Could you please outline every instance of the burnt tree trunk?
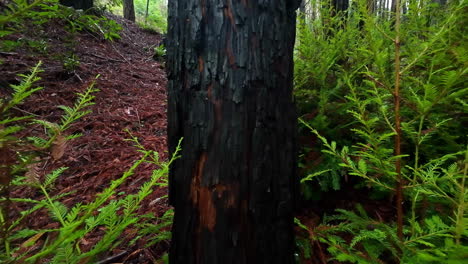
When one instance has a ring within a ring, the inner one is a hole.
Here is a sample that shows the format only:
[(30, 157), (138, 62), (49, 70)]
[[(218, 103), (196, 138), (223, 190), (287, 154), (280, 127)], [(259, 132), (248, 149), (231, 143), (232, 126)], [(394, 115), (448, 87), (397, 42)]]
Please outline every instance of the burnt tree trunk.
[(170, 264), (212, 263), (217, 264), (269, 263), (294, 264), (293, 209), (293, 192), (296, 182), (296, 117), (292, 94), (293, 66), (293, 48), (295, 36), (295, 10), (299, 6), (300, 0), (272, 0), (268, 1), (230, 0), (170, 0), (169, 8), (167, 43), (168, 95), (168, 141), (170, 153), (174, 152), (179, 139), (183, 138), (181, 157), (170, 168), (169, 182), (170, 202), (175, 209), (170, 256)]
[(132, 0), (124, 0), (123, 3), (123, 12), (124, 18), (125, 18), (131, 21), (135, 22), (135, 16), (134, 1)]
[(87, 10), (93, 7), (93, 0), (59, 0), (60, 4), (78, 9)]

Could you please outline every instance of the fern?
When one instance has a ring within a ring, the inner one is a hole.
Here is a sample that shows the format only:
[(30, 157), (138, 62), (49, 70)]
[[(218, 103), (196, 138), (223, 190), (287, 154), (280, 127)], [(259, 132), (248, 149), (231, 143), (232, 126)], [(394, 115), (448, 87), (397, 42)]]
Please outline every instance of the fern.
[[(4, 114), (13, 107), (14, 107), (23, 102), (27, 98), (34, 93), (44, 88), (41, 87), (33, 87), (34, 83), (40, 80), (38, 76), (39, 73), (42, 72), (41, 67), (42, 62), (38, 62), (32, 69), (30, 74), (27, 75), (23, 74), (19, 74), (20, 77), (22, 77), (20, 84), (16, 85), (9, 85), (13, 90), (11, 97), (7, 102), (0, 100), (0, 113)], [(17, 117), (12, 119), (8, 118), (1, 121), (5, 124), (15, 121), (17, 121), (27, 118), (25, 117)]]
[[(362, 209), (356, 208), (356, 212), (338, 209), (336, 215), (325, 217), (323, 226), (314, 229), (315, 239), (327, 245), (331, 259), (356, 263), (385, 263), (389, 261), (404, 263), (459, 263), (465, 254), (456, 254), (457, 250), (462, 250), (467, 237), (466, 208), (467, 194), (465, 184), (467, 165), (466, 133), (463, 125), (466, 121), (466, 58), (466, 33), (461, 21), (466, 20), (466, 1), (455, 2), (436, 8), (425, 1), (401, 1), (406, 11), (399, 24), (395, 24), (394, 15), (385, 14), (385, 9), (373, 15), (364, 1), (353, 1), (344, 25), (339, 15), (331, 18), (326, 7), (314, 1), (314, 15), (321, 18), (307, 20), (299, 26), (298, 47), (296, 53), (295, 85), (300, 111), (304, 116), (300, 119), (301, 129), (311, 132), (321, 145), (309, 149), (327, 157), (314, 162), (319, 164), (304, 173), (303, 184), (307, 187), (314, 183), (330, 182), (328, 176), (332, 173), (354, 177), (358, 183), (354, 188), (366, 187), (372, 194), (392, 198), (398, 182), (403, 183), (402, 190), (408, 208), (403, 222), (398, 225), (402, 239), (397, 238), (394, 224), (389, 219), (375, 220), (366, 215)], [(395, 134), (401, 139), (402, 153), (395, 154)], [(398, 110), (393, 106), (396, 99), (402, 101)], [(401, 134), (397, 125), (400, 121), (394, 117), (401, 116)], [(399, 47), (395, 45), (395, 36), (401, 40)], [(396, 169), (396, 163), (402, 163), (401, 171)], [(398, 93), (393, 93), (396, 85), (400, 88)], [(396, 63), (401, 64), (401, 70), (396, 69)], [(329, 165), (323, 161), (335, 161)], [(309, 169), (306, 163), (301, 166)]]
[[(69, 130), (71, 124), (91, 112), (88, 108), (94, 104), (93, 99), (96, 97), (92, 94), (100, 90), (94, 88), (95, 82), (94, 80), (87, 88), (84, 93), (77, 93), (78, 97), (73, 107), (63, 106), (58, 107), (64, 111), (64, 113), (59, 124), (51, 122), (45, 120), (35, 119), (34, 123), (42, 125), (45, 129), (47, 133), (48, 138), (34, 137), (28, 137), (33, 143), (36, 146), (40, 148), (50, 148), (56, 141), (60, 139), (67, 130)], [(64, 140), (69, 140), (74, 139), (80, 136), (80, 134), (73, 134), (68, 136), (65, 136)], [(98, 75), (96, 78), (100, 77)]]

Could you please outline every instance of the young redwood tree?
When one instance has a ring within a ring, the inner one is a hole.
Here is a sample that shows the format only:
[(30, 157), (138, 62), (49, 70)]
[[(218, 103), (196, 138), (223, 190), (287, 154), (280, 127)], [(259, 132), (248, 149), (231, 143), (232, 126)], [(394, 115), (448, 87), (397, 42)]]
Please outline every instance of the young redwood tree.
[(277, 0), (263, 1), (241, 0), (170, 0), (169, 8), (167, 43), (168, 97), (168, 137), (169, 151), (173, 153), (180, 138), (183, 138), (181, 157), (170, 168), (170, 202), (175, 208), (175, 213), (170, 254), (170, 264), (186, 264), (197, 263), (210, 264), (277, 263), (286, 264), (294, 262), (293, 211), (293, 190), (296, 185), (296, 116), (292, 93), (293, 69), (293, 48), (295, 36), (295, 9), (299, 6), (300, 0)]

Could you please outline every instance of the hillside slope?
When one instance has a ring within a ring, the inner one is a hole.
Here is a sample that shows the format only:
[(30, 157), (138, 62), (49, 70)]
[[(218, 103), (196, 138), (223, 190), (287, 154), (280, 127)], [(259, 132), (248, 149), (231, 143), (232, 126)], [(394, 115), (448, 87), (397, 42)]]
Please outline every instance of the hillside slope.
[[(76, 93), (82, 92), (99, 76), (96, 81), (95, 105), (91, 107), (92, 113), (74, 123), (70, 132), (84, 135), (67, 143), (63, 156), (56, 160), (50, 157), (44, 157), (45, 161), (35, 166), (37, 174), (42, 176), (59, 167), (69, 167), (58, 179), (54, 194), (67, 192), (72, 190), (77, 193), (66, 197), (63, 202), (69, 206), (79, 202), (89, 202), (115, 179), (119, 178), (141, 155), (131, 142), (125, 141), (131, 136), (124, 130), (129, 130), (146, 148), (158, 151), (162, 159), (166, 159), (166, 80), (163, 63), (153, 60), (154, 47), (162, 41), (161, 35), (144, 31), (131, 22), (112, 16), (124, 29), (120, 32), (121, 38), (113, 42), (102, 39), (95, 35), (85, 32), (71, 34), (64, 30), (64, 21), (50, 21), (41, 29), (8, 36), (12, 40), (36, 45), (24, 45), (18, 49), (10, 52), (0, 51), (0, 96), (5, 97), (11, 93), (10, 84), (18, 83), (21, 73), (26, 74), (38, 61), (42, 61), (43, 72), (39, 75), (42, 79), (36, 84), (45, 88), (32, 96), (23, 104), (13, 110), (20, 115), (28, 114), (51, 122), (57, 122), (63, 113), (57, 106), (62, 105), (72, 106), (76, 99)], [(145, 250), (143, 239), (130, 249), (123, 245), (102, 257), (121, 255), (116, 261), (127, 263), (151, 263), (168, 245), (159, 245), (155, 248)], [(165, 189), (157, 189), (144, 202), (139, 214), (153, 213), (159, 217), (167, 210), (167, 199), (158, 199), (167, 193)], [(135, 175), (131, 176), (129, 184), (120, 187), (119, 192), (134, 193), (142, 183), (148, 180), (154, 167), (148, 164), (140, 167)], [(47, 212), (41, 211), (29, 220), (28, 228), (55, 228), (49, 224)], [(21, 189), (13, 193), (14, 197), (36, 197), (40, 195), (28, 189)], [(86, 239), (82, 246), (83, 249), (94, 244), (102, 234), (96, 233)], [(22, 137), (39, 133), (42, 128), (38, 125), (34, 125), (22, 132)]]

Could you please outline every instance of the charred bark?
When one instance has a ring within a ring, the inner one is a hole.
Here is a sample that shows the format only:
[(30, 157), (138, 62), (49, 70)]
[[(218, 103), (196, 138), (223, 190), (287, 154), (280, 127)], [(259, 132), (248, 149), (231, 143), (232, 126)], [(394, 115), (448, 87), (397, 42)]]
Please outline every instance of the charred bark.
[(293, 61), (293, 49), (295, 34), (295, 11), (301, 1), (293, 0), (252, 1), (248, 0), (170, 0), (169, 5), (169, 23), (167, 39), (168, 97), (168, 138), (169, 150), (172, 154), (180, 138), (184, 138), (181, 156), (170, 168), (169, 183), (169, 201), (175, 208), (170, 263), (174, 264), (209, 263), (222, 264), (265, 263), (294, 263), (293, 210), (293, 191), (296, 181), (296, 115), (292, 95)]

